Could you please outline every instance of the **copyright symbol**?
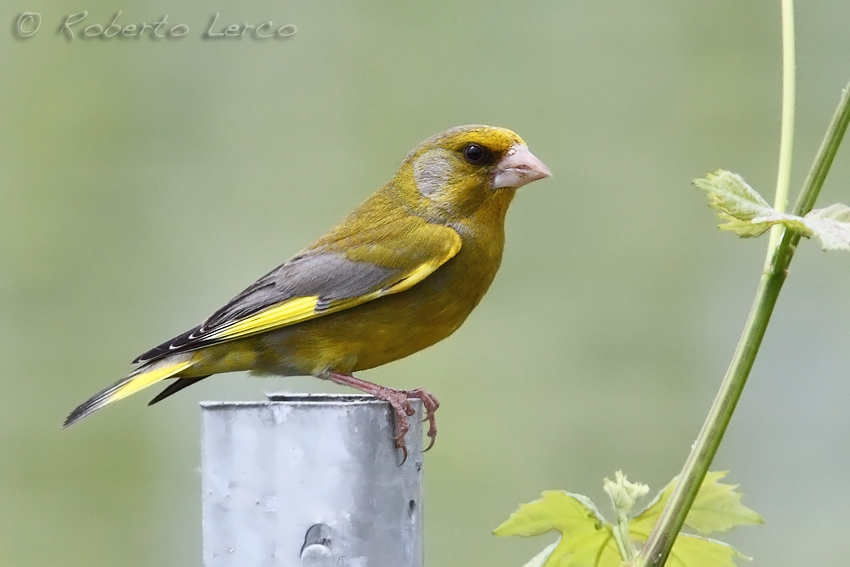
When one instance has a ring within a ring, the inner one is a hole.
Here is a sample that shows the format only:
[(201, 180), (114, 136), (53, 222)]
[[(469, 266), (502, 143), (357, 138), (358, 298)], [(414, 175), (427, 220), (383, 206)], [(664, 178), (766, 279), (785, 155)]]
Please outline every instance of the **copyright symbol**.
[(19, 17), (16, 24), (16, 30), (19, 37), (26, 38), (35, 34), (39, 29), (41, 22), (41, 14), (36, 12), (23, 12)]

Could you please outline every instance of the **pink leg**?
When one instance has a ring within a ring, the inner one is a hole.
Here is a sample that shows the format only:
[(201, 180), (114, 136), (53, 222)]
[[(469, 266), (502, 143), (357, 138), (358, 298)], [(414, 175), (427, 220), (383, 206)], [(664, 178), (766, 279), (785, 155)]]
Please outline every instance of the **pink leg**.
[(434, 413), (439, 406), (438, 400), (424, 389), (416, 389), (408, 391), (397, 390), (383, 386), (345, 374), (329, 371), (327, 375), (329, 379), (339, 384), (345, 385), (371, 395), (380, 400), (386, 401), (391, 405), (395, 421), (396, 433), (394, 440), (396, 448), (401, 449), (403, 453), (402, 464), (407, 460), (408, 452), (404, 438), (410, 428), (408, 418), (414, 414), (415, 410), (408, 400), (408, 397), (421, 399), (426, 412), (426, 419), (430, 425), (427, 435), (431, 438), (427, 450), (433, 446), (437, 431)]

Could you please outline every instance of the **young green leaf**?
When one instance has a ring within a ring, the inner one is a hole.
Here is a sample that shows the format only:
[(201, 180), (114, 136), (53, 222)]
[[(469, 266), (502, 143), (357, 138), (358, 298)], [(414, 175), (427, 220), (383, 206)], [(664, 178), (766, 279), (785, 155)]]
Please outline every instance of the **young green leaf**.
[[(533, 536), (556, 530), (562, 535), (557, 542), (546, 547), (523, 567), (620, 567), (633, 560), (633, 544), (646, 542), (673, 490), (677, 479), (673, 479), (638, 516), (629, 519), (627, 511), (648, 491), (646, 485), (629, 482), (624, 474), (618, 470), (614, 481), (605, 478), (604, 487), (620, 516), (616, 526), (605, 521), (591, 500), (584, 496), (560, 491), (545, 491), (541, 499), (523, 505), (493, 532), (497, 535)], [(724, 532), (738, 525), (763, 523), (763, 519), (755, 512), (741, 504), (742, 495), (735, 491), (737, 486), (718, 482), (728, 474), (724, 471), (708, 472), (685, 522), (689, 527), (703, 533)], [(679, 534), (667, 563), (667, 567), (735, 567), (734, 559), (748, 559), (727, 544), (698, 536)]]
[(750, 186), (738, 175), (721, 169), (703, 179), (694, 180), (695, 186), (707, 192), (710, 206), (718, 211), (718, 215), (725, 221), (718, 228), (732, 231), (743, 237), (753, 237), (761, 235), (774, 225), (780, 224), (807, 238), (815, 236), (820, 240), (824, 250), (850, 250), (850, 207), (839, 203), (822, 209), (813, 210), (804, 217), (777, 212)]
[[(761, 516), (741, 503), (742, 494), (735, 491), (738, 486), (718, 482), (727, 475), (729, 471), (714, 471), (707, 474), (685, 521), (686, 525), (702, 533), (725, 532), (736, 526), (760, 524), (764, 522)], [(657, 521), (679, 477), (676, 477), (665, 487), (648, 507), (630, 522), (630, 533), (637, 539), (646, 539)]]
[(697, 179), (692, 182), (698, 188), (706, 191), (710, 206), (718, 211), (718, 215), (726, 222), (718, 226), (724, 230), (731, 230), (743, 237), (751, 237), (760, 235), (770, 228), (775, 222), (753, 222), (753, 219), (761, 218), (770, 219), (777, 213), (763, 198), (738, 175), (724, 170), (720, 170), (713, 174), (709, 174), (705, 179)]
[(621, 471), (616, 471), (614, 482), (606, 477), (603, 482), (603, 489), (609, 496), (613, 506), (619, 513), (628, 514), (634, 507), (637, 501), (643, 498), (649, 491), (649, 487), (642, 483), (633, 483), (628, 481), (626, 475)]
[(559, 540), (547, 546), (539, 553), (525, 564), (524, 563), (523, 567), (543, 567), (561, 540), (559, 537)]
[(604, 521), (592, 502), (587, 497), (560, 491), (548, 491), (543, 493), (543, 498), (523, 505), (505, 522), (494, 530), (494, 534), (501, 536), (513, 535), (524, 536), (538, 535), (552, 530), (560, 532), (562, 537), (550, 552), (544, 551), (533, 559), (531, 565), (538, 565), (533, 562), (545, 559), (541, 565), (545, 567), (622, 567), (622, 561), (614, 537), (611, 525)]
[(618, 550), (610, 525), (606, 525), (598, 532), (588, 533), (574, 538), (568, 542), (562, 537), (555, 543), (549, 545), (522, 567), (623, 567), (623, 561)]
[(587, 497), (560, 491), (547, 491), (542, 494), (543, 498), (520, 506), (507, 520), (495, 529), (493, 533), (498, 536), (516, 535), (525, 537), (539, 535), (556, 529), (565, 537), (598, 530), (604, 520), (594, 505)]
[(623, 560), (618, 549), (614, 536), (611, 525), (606, 523), (596, 532), (586, 532), (581, 535), (569, 538), (563, 537), (545, 563), (543, 567), (623, 567)]
[(804, 217), (803, 221), (820, 240), (824, 250), (850, 250), (850, 207), (842, 204), (835, 204), (825, 208), (812, 210)]
[(723, 542), (688, 534), (679, 534), (672, 548), (671, 553), (666, 563), (666, 567), (736, 567), (734, 559), (752, 560), (751, 558), (741, 554), (731, 546)]

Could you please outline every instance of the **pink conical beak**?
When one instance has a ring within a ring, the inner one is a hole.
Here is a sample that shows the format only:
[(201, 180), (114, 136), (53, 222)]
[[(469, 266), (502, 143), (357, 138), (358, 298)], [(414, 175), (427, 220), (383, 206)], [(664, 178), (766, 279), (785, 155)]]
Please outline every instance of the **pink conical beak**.
[(493, 184), (493, 188), (517, 188), (536, 180), (552, 176), (546, 165), (530, 152), (525, 145), (514, 144), (497, 164)]

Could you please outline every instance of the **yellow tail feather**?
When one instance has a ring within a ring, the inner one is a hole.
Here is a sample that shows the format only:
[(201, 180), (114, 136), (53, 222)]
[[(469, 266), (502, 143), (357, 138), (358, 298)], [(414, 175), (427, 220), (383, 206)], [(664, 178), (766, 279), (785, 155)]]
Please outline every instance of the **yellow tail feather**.
[(177, 363), (164, 365), (155, 363), (149, 367), (144, 367), (100, 392), (72, 411), (64, 422), (63, 427), (67, 427), (110, 403), (123, 399), (156, 383), (173, 376), (190, 367), (195, 363), (191, 359)]
[(180, 363), (156, 368), (131, 377), (129, 381), (118, 388), (106, 400), (104, 405), (123, 399), (148, 387), (154, 384), (172, 376), (192, 366), (193, 362), (191, 360)]

